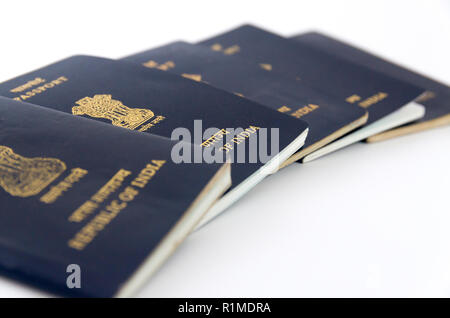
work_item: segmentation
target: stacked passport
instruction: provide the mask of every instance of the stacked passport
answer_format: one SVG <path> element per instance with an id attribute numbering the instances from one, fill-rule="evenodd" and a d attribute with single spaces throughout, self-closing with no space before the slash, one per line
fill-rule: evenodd
<path id="1" fill-rule="evenodd" d="M 74 56 L 12 79 L 0 84 L 0 271 L 4 274 L 64 295 L 103 297 L 132 295 L 163 263 L 190 232 L 212 220 L 267 176 L 294 162 L 305 163 L 359 141 L 374 142 L 450 123 L 450 88 L 445 85 L 342 42 L 318 33 L 306 33 L 288 39 L 250 25 L 246 25 L 195 44 L 179 41 L 116 60 L 87 56 Z"/>

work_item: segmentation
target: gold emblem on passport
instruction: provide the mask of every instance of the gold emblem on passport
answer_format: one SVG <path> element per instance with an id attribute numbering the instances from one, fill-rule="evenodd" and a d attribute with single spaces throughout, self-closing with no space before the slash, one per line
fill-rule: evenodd
<path id="1" fill-rule="evenodd" d="M 124 105 L 121 101 L 112 99 L 111 95 L 106 94 L 104 95 L 96 95 L 93 97 L 86 97 L 77 101 L 76 104 L 79 105 L 72 108 L 72 113 L 75 115 L 86 115 L 95 118 L 102 118 L 110 120 L 114 126 L 117 126 L 133 130 L 146 122 L 154 116 L 153 112 L 147 109 L 131 108 Z"/>
<path id="2" fill-rule="evenodd" d="M 54 158 L 27 158 L 15 153 L 11 148 L 0 145 L 0 187 L 12 196 L 23 197 L 33 196 L 39 193 L 63 173 L 66 169 L 65 163 L 58 159 Z"/>

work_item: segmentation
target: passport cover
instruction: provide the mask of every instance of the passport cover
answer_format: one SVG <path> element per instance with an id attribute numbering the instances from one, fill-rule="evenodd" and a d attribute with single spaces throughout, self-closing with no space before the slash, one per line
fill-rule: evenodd
<path id="1" fill-rule="evenodd" d="M 338 57 L 377 71 L 381 72 L 387 75 L 420 87 L 428 91 L 416 101 L 426 107 L 426 112 L 424 117 L 416 122 L 370 137 L 367 141 L 378 141 L 402 135 L 443 125 L 450 123 L 450 87 L 392 62 L 346 43 L 323 34 L 316 32 L 309 32 L 293 37 L 292 39 L 305 45 L 319 49 Z"/>
<path id="2" fill-rule="evenodd" d="M 41 107 L 0 97 L 0 273 L 64 295 L 104 297 L 123 295 L 123 291 L 144 282 L 144 278 L 154 271 L 185 237 L 206 211 L 207 207 L 198 205 L 212 188 L 216 190 L 215 198 L 219 197 L 229 184 L 229 164 L 174 164 L 171 159 L 171 150 L 175 142 L 159 136 L 135 132 Z M 69 289 L 66 284 L 67 268 L 71 264 L 79 265 L 81 272 L 81 288 Z M 214 185 L 217 180 L 227 181 L 218 188 Z"/>
<path id="3" fill-rule="evenodd" d="M 282 37 L 250 25 L 244 25 L 233 30 L 200 42 L 200 44 L 208 46 L 213 50 L 221 52 L 227 55 L 238 55 L 250 59 L 258 64 L 268 64 L 274 70 L 306 83 L 334 96 L 344 102 L 357 105 L 367 110 L 369 114 L 368 124 L 372 123 L 397 110 L 417 97 L 425 91 L 421 88 L 374 71 L 328 54 L 324 52 Z"/>
<path id="4" fill-rule="evenodd" d="M 252 100 L 296 118 L 305 120 L 309 126 L 308 137 L 303 148 L 288 160 L 287 164 L 301 158 L 354 129 L 364 124 L 367 120 L 367 111 L 355 105 L 348 105 L 310 87 L 303 82 L 299 82 L 272 71 L 266 64 L 258 66 L 251 62 L 233 55 L 228 55 L 213 51 L 203 46 L 179 41 L 167 45 L 149 50 L 123 58 L 122 60 L 133 62 L 147 67 L 170 71 L 191 79 L 204 82 Z"/>
<path id="5" fill-rule="evenodd" d="M 72 114 L 113 124 L 118 127 L 147 132 L 170 138 L 175 128 L 186 128 L 191 137 L 191 142 L 202 146 L 204 150 L 212 149 L 228 155 L 232 161 L 232 178 L 233 184 L 230 190 L 220 201 L 227 203 L 222 210 L 244 193 L 243 187 L 239 188 L 240 184 L 256 176 L 262 179 L 261 169 L 277 162 L 272 160 L 291 155 L 302 146 L 307 130 L 307 123 L 263 107 L 256 103 L 205 84 L 196 82 L 161 70 L 145 68 L 137 64 L 87 56 L 75 56 L 15 78 L 0 84 L 0 95 L 35 104 Z M 279 140 L 279 152 L 270 152 L 269 146 L 268 162 L 252 156 L 256 153 L 260 154 L 264 148 L 258 147 L 260 133 L 260 128 L 278 129 L 278 135 L 266 134 L 268 145 Z M 219 147 L 229 129 L 243 128 L 243 133 L 230 134 L 233 138 L 228 148 Z M 203 138 L 195 131 L 194 120 L 202 120 L 201 124 L 204 129 L 211 128 L 209 134 Z M 253 135 L 256 139 L 254 143 L 248 142 Z M 244 147 L 245 151 L 238 153 L 239 147 Z M 244 153 L 244 158 L 236 156 Z"/>

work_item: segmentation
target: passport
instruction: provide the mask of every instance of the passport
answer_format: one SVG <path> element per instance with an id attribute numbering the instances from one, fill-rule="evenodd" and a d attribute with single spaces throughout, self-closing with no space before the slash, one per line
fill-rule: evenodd
<path id="1" fill-rule="evenodd" d="M 426 112 L 424 117 L 413 123 L 396 128 L 387 131 L 368 138 L 369 142 L 379 141 L 444 125 L 450 124 L 450 86 L 432 79 L 399 65 L 349 44 L 339 40 L 317 32 L 307 32 L 294 37 L 292 39 L 303 44 L 326 52 L 360 65 L 423 88 L 426 92 L 417 102 L 425 106 Z"/>
<path id="2" fill-rule="evenodd" d="M 252 100 L 278 111 L 307 122 L 309 126 L 308 137 L 302 149 L 288 159 L 285 164 L 298 160 L 365 123 L 367 119 L 367 111 L 355 105 L 350 105 L 329 96 L 301 82 L 285 77 L 273 71 L 265 65 L 257 65 L 237 56 L 227 55 L 213 51 L 206 47 L 180 41 L 128 56 L 121 60 L 132 62 L 151 68 L 166 70 L 196 81 L 201 81 Z"/>
<path id="3" fill-rule="evenodd" d="M 111 124 L 118 129 L 128 129 L 191 142 L 201 146 L 200 160 L 205 161 L 205 154 L 222 157 L 225 153 L 232 162 L 232 185 L 229 191 L 210 209 L 202 222 L 204 224 L 229 206 L 269 174 L 277 170 L 281 164 L 303 146 L 307 131 L 307 123 L 264 107 L 256 103 L 205 84 L 196 82 L 161 70 L 145 68 L 137 64 L 87 56 L 75 56 L 15 78 L 0 84 L 0 95 Z"/>
<path id="4" fill-rule="evenodd" d="M 381 132 L 418 119 L 424 116 L 424 107 L 412 101 L 425 92 L 422 88 L 371 70 L 302 44 L 250 25 L 244 25 L 233 30 L 200 42 L 199 44 L 207 46 L 214 51 L 220 52 L 225 55 L 237 55 L 250 60 L 259 65 L 270 65 L 271 69 L 312 86 L 346 103 L 356 105 L 367 110 L 369 117 L 366 125 L 305 157 L 303 161 L 311 161 L 331 152 L 367 138 Z"/>
<path id="5" fill-rule="evenodd" d="M 155 272 L 201 219 L 211 205 L 224 193 L 231 183 L 230 164 L 175 164 L 171 159 L 171 151 L 176 142 L 160 136 L 116 128 L 110 125 L 30 104 L 0 97 L 0 273 L 62 295 L 81 297 L 123 297 L 131 295 Z M 79 283 L 69 277 L 76 267 L 79 271 Z"/>

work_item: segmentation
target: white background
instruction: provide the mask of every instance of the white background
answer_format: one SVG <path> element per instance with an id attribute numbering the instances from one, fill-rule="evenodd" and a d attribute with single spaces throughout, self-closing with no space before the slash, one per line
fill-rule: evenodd
<path id="1" fill-rule="evenodd" d="M 450 296 L 450 168 L 450 126 L 372 145 L 358 144 L 306 165 L 294 165 L 267 179 L 213 223 L 192 235 L 148 283 L 138 296 L 147 297 L 242 297 L 351 296 Z M 4 80 L 74 54 L 88 54 L 116 58 L 178 39 L 196 41 L 246 22 L 251 22 L 284 35 L 317 29 L 339 37 L 450 84 L 450 1 L 316 1 L 123 1 L 79 1 L 2 1 L 0 81 Z M 0 277 L 0 297 L 47 296 L 41 292 Z"/>

